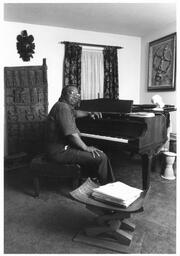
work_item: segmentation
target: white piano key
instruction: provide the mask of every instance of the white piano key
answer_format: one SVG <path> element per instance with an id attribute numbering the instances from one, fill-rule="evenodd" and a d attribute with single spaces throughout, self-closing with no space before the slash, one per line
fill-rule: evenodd
<path id="1" fill-rule="evenodd" d="M 120 138 L 113 137 L 107 136 L 97 135 L 95 134 L 81 133 L 81 136 L 86 137 L 97 139 L 107 140 L 112 141 L 123 143 L 128 143 L 128 139 Z"/>

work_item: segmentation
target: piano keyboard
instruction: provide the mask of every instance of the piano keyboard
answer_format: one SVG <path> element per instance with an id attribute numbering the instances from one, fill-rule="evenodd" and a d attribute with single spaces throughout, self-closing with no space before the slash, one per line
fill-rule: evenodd
<path id="1" fill-rule="evenodd" d="M 107 140 L 112 141 L 123 143 L 128 143 L 128 139 L 120 138 L 113 137 L 107 136 L 98 135 L 85 133 L 81 133 L 81 136 L 86 137 L 97 139 Z"/>

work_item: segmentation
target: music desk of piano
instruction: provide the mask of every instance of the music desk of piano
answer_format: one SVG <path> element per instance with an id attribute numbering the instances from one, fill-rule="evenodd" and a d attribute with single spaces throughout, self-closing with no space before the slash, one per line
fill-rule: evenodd
<path id="1" fill-rule="evenodd" d="M 168 109 L 159 112 L 155 111 L 153 116 L 132 116 L 123 109 L 121 112 L 122 100 L 97 99 L 95 100 L 84 100 L 80 108 L 82 110 L 102 113 L 102 119 L 81 118 L 77 119 L 77 125 L 80 131 L 82 136 L 89 139 L 99 141 L 103 141 L 103 144 L 109 144 L 109 148 L 111 148 L 112 144 L 116 147 L 121 150 L 127 151 L 139 154 L 142 160 L 142 189 L 147 190 L 150 185 L 150 174 L 152 158 L 165 143 L 167 140 L 167 131 L 168 123 L 169 119 L 167 117 L 169 113 Z M 123 108 L 125 102 L 123 100 Z M 136 111 L 138 106 L 136 105 Z M 171 111 L 173 111 L 171 107 Z"/>

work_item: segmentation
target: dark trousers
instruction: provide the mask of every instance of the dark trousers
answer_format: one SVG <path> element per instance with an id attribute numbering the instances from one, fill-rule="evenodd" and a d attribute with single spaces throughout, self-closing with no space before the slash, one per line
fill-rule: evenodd
<path id="1" fill-rule="evenodd" d="M 50 156 L 52 160 L 54 160 L 60 163 L 69 164 L 78 164 L 82 167 L 85 172 L 87 172 L 90 177 L 97 177 L 102 185 L 110 182 L 114 182 L 115 178 L 112 169 L 111 164 L 106 154 L 102 152 L 98 152 L 100 156 L 93 157 L 92 153 L 68 147 L 68 149 L 62 152 L 57 152 Z"/>

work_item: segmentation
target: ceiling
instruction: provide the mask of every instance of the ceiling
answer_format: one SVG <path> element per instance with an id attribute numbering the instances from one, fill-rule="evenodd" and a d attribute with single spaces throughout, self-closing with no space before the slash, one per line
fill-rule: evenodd
<path id="1" fill-rule="evenodd" d="M 6 3 L 4 6 L 4 17 L 5 21 L 9 21 L 34 24 L 52 26 L 92 31 L 127 35 L 136 36 L 145 36 L 156 30 L 164 29 L 167 25 L 176 21 L 176 3 Z"/>

